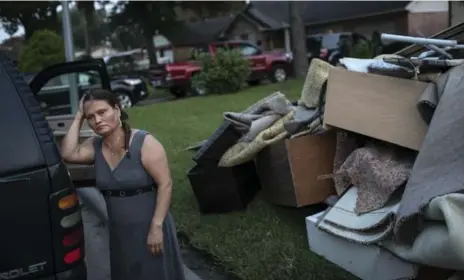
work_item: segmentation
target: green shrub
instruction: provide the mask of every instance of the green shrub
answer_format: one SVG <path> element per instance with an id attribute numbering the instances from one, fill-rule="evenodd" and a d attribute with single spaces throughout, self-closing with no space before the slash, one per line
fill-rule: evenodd
<path id="1" fill-rule="evenodd" d="M 372 58 L 374 55 L 374 48 L 373 43 L 362 40 L 358 43 L 353 45 L 353 46 L 350 53 L 350 57 L 357 58 Z"/>
<path id="2" fill-rule="evenodd" d="M 200 62 L 202 69 L 199 73 L 193 76 L 192 81 L 193 88 L 200 88 L 204 89 L 206 93 L 212 93 L 219 94 L 236 92 L 240 90 L 244 87 L 251 72 L 251 63 L 241 55 L 238 51 L 234 50 L 230 51 L 218 50 L 213 57 L 207 53 L 203 53 L 196 55 L 196 59 Z"/>
<path id="3" fill-rule="evenodd" d="M 57 34 L 49 30 L 37 30 L 26 42 L 20 52 L 18 61 L 20 71 L 27 72 L 38 72 L 51 65 L 63 62 L 65 61 L 65 51 L 63 38 L 62 38 Z"/>

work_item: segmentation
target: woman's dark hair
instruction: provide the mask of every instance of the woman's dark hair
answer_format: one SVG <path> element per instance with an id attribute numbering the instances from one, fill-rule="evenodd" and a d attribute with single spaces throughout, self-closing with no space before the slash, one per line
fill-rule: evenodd
<path id="1" fill-rule="evenodd" d="M 121 115 L 120 119 L 124 133 L 124 148 L 126 152 L 128 152 L 131 135 L 131 127 L 127 122 L 128 118 L 128 114 L 121 109 L 117 95 L 107 90 L 101 89 L 94 89 L 86 92 L 83 98 L 83 103 L 93 100 L 98 100 L 105 101 L 114 108 L 119 107 L 121 111 Z"/>

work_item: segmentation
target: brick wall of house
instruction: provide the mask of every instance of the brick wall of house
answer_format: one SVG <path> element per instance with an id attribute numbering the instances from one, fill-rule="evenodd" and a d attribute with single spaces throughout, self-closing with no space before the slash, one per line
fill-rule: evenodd
<path id="1" fill-rule="evenodd" d="M 460 1 L 451 1 L 450 4 L 450 10 L 451 24 L 452 26 L 462 22 L 464 22 L 464 3 L 463 3 Z"/>
<path id="2" fill-rule="evenodd" d="M 426 12 L 424 13 L 410 13 L 408 16 L 408 27 L 409 35 L 416 36 L 420 36 L 419 32 L 425 36 L 430 36 L 437 33 L 446 28 L 449 27 L 449 12 Z"/>
<path id="3" fill-rule="evenodd" d="M 192 55 L 193 47 L 185 46 L 187 47 L 176 47 L 173 49 L 173 53 L 174 61 L 177 62 L 184 62 L 190 60 Z"/>
<path id="4" fill-rule="evenodd" d="M 307 34 L 325 33 L 331 30 L 334 32 L 354 32 L 359 33 L 369 38 L 370 38 L 374 31 L 381 33 L 389 33 L 406 35 L 408 31 L 408 19 L 406 13 L 401 13 L 399 14 L 380 16 L 343 21 L 337 23 L 308 26 L 306 29 Z"/>
<path id="5" fill-rule="evenodd" d="M 356 32 L 362 34 L 367 37 L 370 37 L 374 31 L 378 31 L 380 33 L 389 33 L 401 35 L 408 35 L 417 36 L 417 29 L 426 36 L 430 36 L 448 27 L 449 25 L 449 16 L 447 12 L 428 12 L 424 13 L 401 13 L 394 15 L 379 16 L 370 18 L 366 18 L 316 26 L 311 26 L 307 27 L 307 34 L 324 33 L 331 29 L 334 32 Z"/>

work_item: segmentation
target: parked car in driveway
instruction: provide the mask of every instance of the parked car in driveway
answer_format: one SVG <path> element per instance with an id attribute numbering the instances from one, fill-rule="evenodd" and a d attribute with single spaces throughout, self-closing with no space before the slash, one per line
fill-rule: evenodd
<path id="1" fill-rule="evenodd" d="M 92 88 L 100 87 L 101 83 L 98 73 L 92 72 L 80 72 L 78 73 L 60 75 L 50 79 L 37 95 L 42 107 L 47 109 L 50 115 L 57 115 L 70 114 L 71 110 L 69 97 L 70 83 L 71 79 L 76 79 L 80 98 L 84 92 Z M 148 90 L 144 81 L 138 77 L 124 76 L 123 77 L 111 78 L 110 83 L 112 93 L 117 94 L 121 105 L 124 108 L 129 108 L 136 104 L 148 96 Z M 25 75 L 26 81 L 30 81 L 35 77 L 36 73 L 26 73 Z"/>
<path id="2" fill-rule="evenodd" d="M 196 94 L 201 94 L 201 89 L 192 88 L 191 78 L 201 71 L 201 66 L 195 60 L 195 54 L 205 52 L 214 55 L 218 49 L 223 49 L 228 50 L 235 49 L 240 51 L 244 58 L 251 62 L 251 73 L 248 79 L 249 84 L 257 84 L 264 80 L 268 79 L 276 83 L 285 81 L 291 74 L 293 58 L 291 54 L 279 51 L 275 52 L 264 52 L 258 47 L 248 42 L 240 41 L 225 41 L 223 42 L 217 42 L 195 48 L 192 53 L 192 60 L 187 62 L 179 63 L 173 63 L 165 65 L 166 75 L 159 78 L 165 80 L 161 82 L 156 82 L 156 85 L 163 84 L 167 87 L 174 96 L 179 97 L 183 97 L 189 92 Z"/>
<path id="3" fill-rule="evenodd" d="M 306 42 L 307 50 L 307 55 L 309 62 L 314 58 L 318 58 L 326 61 L 333 65 L 337 64 L 340 58 L 347 56 L 349 56 L 352 46 L 359 43 L 360 41 L 364 41 L 368 42 L 368 39 L 362 35 L 357 33 L 345 32 L 339 33 L 332 33 L 314 34 L 307 36 Z"/>

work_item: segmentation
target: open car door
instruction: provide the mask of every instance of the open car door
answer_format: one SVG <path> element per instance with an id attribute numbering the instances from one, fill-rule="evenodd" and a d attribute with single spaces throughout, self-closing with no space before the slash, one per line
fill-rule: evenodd
<path id="1" fill-rule="evenodd" d="M 71 79 L 75 79 L 77 86 L 78 95 L 80 100 L 84 92 L 92 88 L 101 88 L 111 91 L 110 80 L 104 61 L 100 59 L 93 59 L 91 60 L 86 60 L 62 63 L 51 66 L 36 74 L 34 78 L 29 83 L 30 87 L 40 104 L 59 147 L 62 139 L 72 123 L 74 116 L 71 112 L 70 99 Z M 93 185 L 95 177 L 93 167 L 91 166 L 68 164 L 68 168 L 75 185 Z M 93 131 L 89 128 L 86 122 L 84 122 L 80 132 L 80 142 L 94 135 Z"/>

